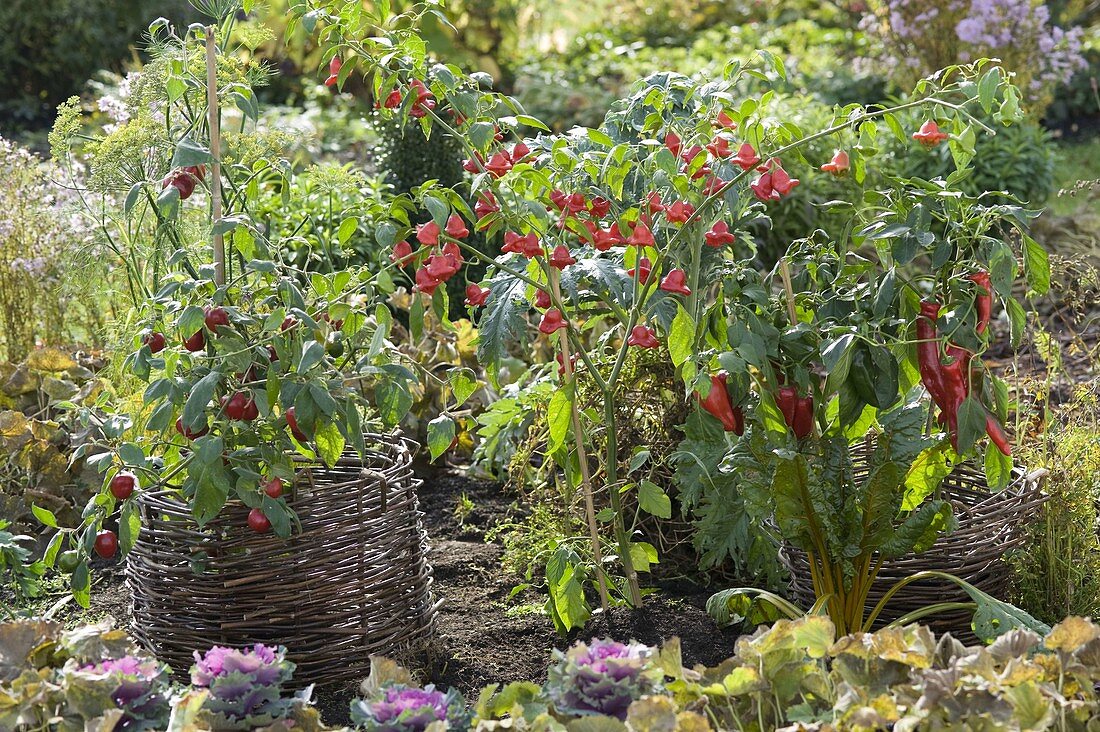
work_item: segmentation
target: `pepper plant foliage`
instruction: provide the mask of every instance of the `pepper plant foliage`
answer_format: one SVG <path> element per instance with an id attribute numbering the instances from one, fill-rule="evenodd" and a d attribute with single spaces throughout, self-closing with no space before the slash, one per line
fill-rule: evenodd
<path id="1" fill-rule="evenodd" d="M 918 380 L 911 324 L 920 298 L 932 291 L 955 298 L 938 325 L 955 346 L 979 355 L 988 341 L 973 316 L 975 292 L 962 286 L 959 275 L 978 270 L 994 271 L 993 288 L 1006 303 L 1016 335 L 1022 329 L 1024 313 L 1010 298 L 1018 257 L 1010 230 L 1024 231 L 1028 214 L 996 198 L 962 196 L 956 185 L 966 177 L 976 134 L 996 133 L 974 115 L 980 110 L 1006 125 L 1021 117 L 1011 83 L 1000 69 L 985 62 L 949 68 L 919 83 L 910 100 L 889 108 L 854 105 L 836 109 L 832 125 L 807 131 L 771 113 L 772 93 L 745 96 L 743 80 L 783 75 L 782 63 L 765 52 L 747 64 L 731 61 L 721 78 L 702 84 L 665 72 L 641 80 L 630 97 L 615 105 L 601 127 L 551 135 L 513 100 L 489 90 L 490 79 L 429 60 L 416 29 L 425 15 L 439 15 L 438 2 L 421 3 L 394 17 L 387 2 L 364 5 L 356 0 L 299 0 L 291 5 L 298 24 L 319 34 L 340 83 L 352 72 L 366 75 L 383 114 L 416 118 L 426 134 L 454 135 L 468 150 L 469 187 L 455 190 L 428 183 L 411 193 L 428 219 L 416 229 L 417 251 L 394 227 L 394 258 L 416 268 L 416 287 L 438 312 L 446 312 L 445 281 L 460 273 L 464 254 L 488 262 L 488 276 L 467 286 L 467 303 L 478 316 L 480 357 L 490 376 L 515 345 L 546 336 L 560 365 L 561 386 L 549 405 L 547 453 L 585 494 L 591 543 L 587 558 L 566 549 L 550 563 L 550 612 L 563 630 L 588 617 L 582 585 L 593 581 L 603 601 L 641 602 L 637 572 L 657 560 L 652 547 L 637 540 L 621 501 L 632 491 L 643 511 L 668 516 L 670 499 L 637 472 L 643 462 L 618 450 L 615 393 L 629 348 L 661 348 L 679 370 L 685 397 L 719 401 L 716 386 L 727 389 L 729 445 L 748 419 L 769 452 L 791 467 L 820 454 L 819 444 L 843 445 L 892 430 L 890 411 Z M 788 170 L 808 163 L 862 183 L 886 134 L 910 143 L 915 156 L 947 140 L 958 169 L 945 180 L 889 180 L 848 205 L 853 213 L 848 235 L 838 241 L 798 240 L 773 274 L 754 269 L 748 226 L 767 218 L 770 205 L 800 184 Z M 938 516 L 938 529 L 948 526 L 943 504 L 923 502 L 939 481 L 927 470 L 925 482 L 908 494 L 915 505 L 902 507 L 901 481 L 885 481 L 875 502 L 859 490 L 805 508 L 850 514 L 839 522 L 857 526 L 870 510 L 882 528 L 859 537 L 828 536 L 829 550 L 861 541 L 873 552 L 916 517 Z M 1004 418 L 1004 389 L 974 361 L 975 386 L 959 414 L 958 451 L 970 453 L 986 422 L 979 399 Z M 1042 291 L 1048 279 L 1044 254 L 1024 235 L 1023 257 L 1031 288 Z M 593 382 L 603 396 L 602 408 L 584 412 L 575 405 L 576 372 Z M 503 241 L 501 255 L 491 259 L 466 244 L 467 223 Z M 834 139 L 839 152 L 831 161 L 806 161 L 801 152 L 810 140 Z M 917 107 L 929 118 L 919 131 L 903 129 L 896 113 Z M 842 562 L 835 580 L 850 587 L 853 568 Z M 990 474 L 1003 478 L 1008 464 L 993 455 Z M 921 422 L 916 407 L 903 411 L 906 428 Z M 821 298 L 800 291 L 822 282 Z M 507 139 L 531 130 L 544 132 L 525 140 Z M 622 567 L 622 579 L 610 577 L 615 562 Z M 822 481 L 818 489 L 848 491 Z"/>
<path id="2" fill-rule="evenodd" d="M 412 402 L 409 386 L 418 378 L 387 341 L 393 317 L 378 301 L 395 290 L 386 268 L 309 274 L 275 259 L 281 245 L 252 213 L 261 190 L 287 190 L 295 171 L 282 156 L 282 139 L 258 129 L 258 102 L 252 85 L 264 79 L 234 35 L 237 13 L 252 4 L 226 0 L 202 5 L 213 23 L 179 31 L 160 19 L 150 26 L 154 59 L 143 71 L 140 85 L 150 102 L 130 121 L 86 146 L 108 189 L 94 205 L 93 191 L 82 191 L 98 211 L 99 234 L 114 241 L 139 313 L 124 369 L 147 384 L 135 409 L 112 434 L 107 451 L 89 458 L 105 475 L 104 489 L 85 508 L 80 527 L 60 529 L 45 556 L 51 566 L 64 546 L 105 557 L 132 549 L 142 525 L 136 500 L 146 491 L 165 490 L 185 502 L 199 526 L 205 526 L 232 500 L 252 508 L 247 523 L 254 532 L 290 536 L 296 521 L 291 505 L 295 473 L 301 462 L 333 465 L 347 448 L 363 456 L 365 427 L 396 426 Z M 88 603 L 89 576 L 86 560 L 67 569 L 78 601 Z M 59 147 L 70 144 L 80 123 L 67 111 L 51 139 Z M 350 217 L 332 235 L 344 241 L 359 224 Z M 388 211 L 389 220 L 409 222 L 401 201 Z M 56 518 L 44 509 L 35 511 L 43 522 L 57 528 Z M 115 514 L 119 535 L 101 524 Z M 158 255 L 141 262 L 142 252 Z"/>

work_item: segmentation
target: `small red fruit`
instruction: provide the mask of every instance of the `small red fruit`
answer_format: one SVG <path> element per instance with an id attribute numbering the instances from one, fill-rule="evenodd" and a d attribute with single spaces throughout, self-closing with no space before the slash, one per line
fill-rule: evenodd
<path id="1" fill-rule="evenodd" d="M 260 508 L 252 508 L 249 513 L 247 519 L 248 526 L 255 532 L 261 534 L 269 532 L 271 528 L 271 523 L 264 513 Z"/>
<path id="2" fill-rule="evenodd" d="M 661 345 L 653 329 L 647 326 L 641 325 L 635 325 L 628 339 L 628 345 L 646 349 L 657 348 Z"/>
<path id="3" fill-rule="evenodd" d="M 199 330 L 190 337 L 185 339 L 183 342 L 185 349 L 191 352 L 197 352 L 203 350 L 206 344 L 205 335 L 203 330 Z"/>
<path id="4" fill-rule="evenodd" d="M 280 327 L 280 331 L 285 332 L 297 326 L 299 322 L 298 319 L 293 316 L 287 316 L 284 320 Z"/>
<path id="5" fill-rule="evenodd" d="M 229 326 L 230 322 L 228 313 L 223 307 L 209 307 L 205 309 L 205 316 L 204 321 L 207 328 L 213 332 L 217 332 L 218 326 Z"/>
<path id="6" fill-rule="evenodd" d="M 821 165 L 820 169 L 837 177 L 845 175 L 849 169 L 850 165 L 850 159 L 848 153 L 843 150 L 837 150 L 830 162 Z"/>
<path id="7" fill-rule="evenodd" d="M 293 436 L 300 442 L 304 442 L 308 440 L 308 437 L 300 430 L 296 417 L 296 411 L 295 407 L 291 407 L 286 412 L 286 420 Z"/>
<path id="8" fill-rule="evenodd" d="M 568 248 L 564 245 L 558 245 L 549 257 L 548 262 L 550 266 L 562 270 L 571 265 L 576 263 L 577 261 L 571 254 Z"/>
<path id="9" fill-rule="evenodd" d="M 324 82 L 324 86 L 331 87 L 337 84 L 340 70 L 342 66 L 342 62 L 339 56 L 334 56 L 331 60 L 329 66 L 329 75 Z"/>
<path id="10" fill-rule="evenodd" d="M 283 482 L 279 477 L 274 477 L 262 484 L 263 492 L 272 499 L 277 499 L 283 495 Z"/>
<path id="11" fill-rule="evenodd" d="M 667 275 L 660 282 L 659 289 L 668 292 L 685 296 L 690 296 L 691 292 L 686 283 L 686 274 L 684 270 L 677 268 L 669 271 Z"/>
<path id="12" fill-rule="evenodd" d="M 229 419 L 237 421 L 249 421 L 249 416 L 256 408 L 254 402 L 246 392 L 237 392 L 227 399 L 223 399 L 223 405 L 225 414 Z M 253 415 L 252 419 L 256 419 Z"/>
<path id="13" fill-rule="evenodd" d="M 948 139 L 949 135 L 942 132 L 934 120 L 927 120 L 922 125 L 918 132 L 913 133 L 912 137 L 926 147 L 931 148 L 936 146 L 941 142 Z"/>
<path id="14" fill-rule="evenodd" d="M 113 496 L 118 500 L 126 500 L 131 496 L 137 486 L 137 481 L 136 477 L 132 472 L 124 471 L 115 475 L 110 481 L 109 488 Z"/>
<path id="15" fill-rule="evenodd" d="M 555 308 L 551 308 L 545 312 L 541 320 L 538 328 L 541 333 L 549 335 L 557 331 L 568 327 L 568 323 L 563 317 L 561 312 Z"/>
<path id="16" fill-rule="evenodd" d="M 160 353 L 166 346 L 166 338 L 164 334 L 160 332 L 150 332 L 145 335 L 142 340 L 143 344 L 148 346 L 152 354 Z"/>
<path id="17" fill-rule="evenodd" d="M 194 440 L 206 434 L 209 430 L 208 426 L 204 426 L 200 431 L 194 431 L 187 428 L 183 425 L 182 417 L 176 419 L 177 420 L 175 425 L 178 432 L 189 440 Z"/>
<path id="18" fill-rule="evenodd" d="M 118 539 L 116 533 L 110 530 L 104 529 L 97 533 L 94 543 L 94 551 L 100 557 L 106 559 L 111 559 L 117 554 L 118 546 Z"/>

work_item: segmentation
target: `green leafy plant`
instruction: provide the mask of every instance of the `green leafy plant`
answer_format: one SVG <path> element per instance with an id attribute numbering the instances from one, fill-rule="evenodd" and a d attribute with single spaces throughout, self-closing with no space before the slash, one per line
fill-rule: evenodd
<path id="1" fill-rule="evenodd" d="M 589 617 L 581 587 L 593 581 L 605 609 L 613 601 L 641 605 L 639 574 L 659 559 L 634 537 L 634 520 L 623 507 L 627 497 L 653 516 L 669 515 L 670 497 L 651 481 L 634 479 L 628 455 L 621 454 L 617 390 L 630 349 L 666 349 L 687 395 L 706 401 L 720 366 L 729 371 L 729 409 L 750 410 L 775 448 L 794 459 L 802 444 L 812 454 L 820 436 L 862 437 L 899 396 L 902 367 L 911 386 L 917 378 L 913 325 L 919 299 L 935 287 L 952 301 L 931 336 L 920 335 L 927 364 L 962 373 L 962 356 L 938 357 L 950 345 L 971 357 L 984 351 L 986 312 L 996 289 L 1018 331 L 1024 315 L 1011 296 L 1016 251 L 992 234 L 1027 227 L 1021 210 L 955 192 L 973 158 L 977 133 L 991 129 L 975 115 L 980 110 L 1006 124 L 1021 118 L 1017 96 L 1001 71 L 984 63 L 949 69 L 919 84 L 912 99 L 894 107 L 841 107 L 829 124 L 811 133 L 771 116 L 772 93 L 736 101 L 741 78 L 783 73 L 782 64 L 765 52 L 755 65 L 730 64 L 722 79 L 703 85 L 673 74 L 652 75 L 614 108 L 600 128 L 507 143 L 506 130 L 541 126 L 508 98 L 484 90 L 488 80 L 445 65 L 430 66 L 415 28 L 436 9 L 419 5 L 398 19 L 345 0 L 312 0 L 296 8 L 304 28 L 318 32 L 341 82 L 354 72 L 367 73 L 382 112 L 418 121 L 425 132 L 454 136 L 467 148 L 467 169 L 474 175 L 468 195 L 427 183 L 413 193 L 431 220 L 394 234 L 394 259 L 417 265 L 414 280 L 437 315 L 446 311 L 445 284 L 459 274 L 467 256 L 490 266 L 485 280 L 467 285 L 467 305 L 479 313 L 479 357 L 491 379 L 518 344 L 550 342 L 561 367 L 561 386 L 547 405 L 548 453 L 567 483 L 580 487 L 590 537 L 585 558 L 565 543 L 547 566 L 551 608 L 565 630 Z M 888 180 L 856 200 L 852 228 L 829 246 L 798 240 L 777 273 L 764 279 L 730 244 L 800 184 L 783 166 L 815 141 L 851 134 L 856 142 L 819 167 L 864 182 L 880 131 L 930 149 L 948 140 L 958 171 L 944 181 Z M 978 368 L 955 382 L 949 399 L 933 390 L 951 446 L 968 455 L 987 425 L 998 454 L 1007 448 L 1000 425 L 1007 408 L 997 381 Z M 1050 281 L 1044 252 L 1023 234 L 1025 269 L 1033 289 L 1043 292 Z M 469 244 L 467 224 L 503 238 L 502 255 L 491 259 Z M 602 399 L 586 410 L 577 397 L 577 369 L 595 384 Z M 613 580 L 603 553 L 601 525 L 608 525 L 622 578 Z M 925 253 L 933 258 L 930 276 L 902 279 L 899 270 Z M 914 108 L 931 115 L 917 131 L 905 130 L 896 115 Z M 441 446 L 454 434 L 454 420 L 440 420 L 428 433 Z M 843 595 L 819 594 L 836 609 L 858 595 L 845 575 Z M 799 301 L 793 293 L 811 289 L 814 281 L 827 291 L 820 302 Z M 852 265 L 847 254 L 866 243 L 877 258 Z M 959 274 L 992 269 L 992 285 L 976 285 Z M 1007 475 L 1005 457 L 988 457 L 991 477 Z M 918 510 L 927 527 L 939 512 L 934 502 Z M 834 619 L 845 629 L 856 626 L 838 611 Z M 865 319 L 856 330 L 848 320 L 857 310 Z M 590 329 L 601 333 L 594 344 L 581 337 Z M 823 384 L 811 379 L 817 368 L 829 375 Z M 606 497 L 606 511 L 597 510 L 597 494 Z M 867 292 L 880 292 L 876 312 Z M 420 251 L 402 238 L 416 234 Z M 770 295 L 782 282 L 786 297 Z M 891 507 L 899 491 L 887 489 Z"/>

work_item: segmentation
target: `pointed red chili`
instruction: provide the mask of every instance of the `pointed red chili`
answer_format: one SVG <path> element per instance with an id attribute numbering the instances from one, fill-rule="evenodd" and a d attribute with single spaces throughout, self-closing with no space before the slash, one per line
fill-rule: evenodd
<path id="1" fill-rule="evenodd" d="M 652 271 L 652 265 L 650 261 L 647 257 L 643 257 L 638 261 L 637 268 L 627 269 L 627 275 L 634 279 L 636 272 L 640 284 L 647 284 Z"/>
<path id="2" fill-rule="evenodd" d="M 741 145 L 732 161 L 744 170 L 749 170 L 753 168 L 760 162 L 760 158 L 751 144 L 746 142 Z"/>
<path id="3" fill-rule="evenodd" d="M 405 266 L 410 262 L 408 261 L 413 255 L 413 250 L 410 243 L 403 239 L 395 244 L 389 258 L 391 262 L 400 264 L 401 266 Z"/>
<path id="4" fill-rule="evenodd" d="M 655 246 L 655 241 L 652 232 L 646 224 L 638 221 L 626 243 L 631 246 Z"/>
<path id="5" fill-rule="evenodd" d="M 928 148 L 932 148 L 936 146 L 941 142 L 949 138 L 949 135 L 941 131 L 937 123 L 933 120 L 927 120 L 922 125 L 918 132 L 913 133 L 912 137 L 923 145 Z"/>
<path id="6" fill-rule="evenodd" d="M 440 227 L 432 220 L 417 227 L 417 239 L 422 245 L 429 246 L 434 246 L 438 245 L 438 240 L 440 232 Z"/>
<path id="7" fill-rule="evenodd" d="M 831 161 L 820 166 L 820 170 L 827 172 L 837 177 L 845 175 L 849 169 L 850 165 L 850 161 L 848 153 L 842 150 L 836 150 Z"/>

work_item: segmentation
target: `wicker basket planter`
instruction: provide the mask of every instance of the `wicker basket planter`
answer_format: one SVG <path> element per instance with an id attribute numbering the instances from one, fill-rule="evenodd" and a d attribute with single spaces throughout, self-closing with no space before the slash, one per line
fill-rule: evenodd
<path id="1" fill-rule="evenodd" d="M 375 445 L 365 461 L 350 452 L 333 468 L 309 466 L 298 473 L 290 505 L 300 518 L 301 530 L 285 540 L 270 534 L 256 534 L 245 525 L 248 508 L 234 500 L 204 530 L 197 527 L 187 506 L 167 492 L 151 492 L 141 497 L 143 531 L 128 558 L 126 576 L 133 595 L 134 636 L 177 672 L 185 672 L 193 662 L 192 652 L 215 644 L 241 647 L 258 642 L 286 645 L 289 658 L 297 664 L 295 683 L 327 684 L 366 676 L 371 654 L 401 654 L 423 645 L 431 635 L 436 608 L 431 595 L 432 573 L 425 557 L 428 546 L 415 493 L 421 482 L 412 475 L 410 447 L 398 437 L 369 435 L 366 443 Z"/>
<path id="2" fill-rule="evenodd" d="M 990 493 L 986 488 L 984 473 L 964 463 L 942 482 L 940 495 L 951 503 L 959 525 L 955 531 L 943 536 L 927 551 L 884 562 L 872 586 L 865 608 L 868 613 L 896 582 L 923 570 L 938 570 L 952 574 L 1001 599 L 1006 598 L 1012 572 L 1003 557 L 1011 550 L 1019 547 L 1025 538 L 1025 528 L 1045 499 L 1041 489 L 1042 471 L 1030 475 L 1016 469 L 1010 485 L 1000 493 Z M 932 579 L 912 583 L 900 590 L 887 604 L 877 623 L 878 627 L 909 612 L 940 602 L 968 602 L 969 598 L 961 588 L 949 581 Z M 785 545 L 780 552 L 781 560 L 791 573 L 791 597 L 804 607 L 812 607 L 815 598 L 806 555 L 800 550 Z M 972 614 L 966 610 L 934 615 L 921 620 L 938 632 L 950 632 L 962 640 L 975 639 L 970 628 Z"/>

